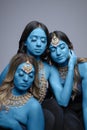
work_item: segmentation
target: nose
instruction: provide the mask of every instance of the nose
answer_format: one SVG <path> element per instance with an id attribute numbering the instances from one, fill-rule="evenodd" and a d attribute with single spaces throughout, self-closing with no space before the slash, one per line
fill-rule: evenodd
<path id="1" fill-rule="evenodd" d="M 39 38 L 37 41 L 37 46 L 40 47 L 41 47 L 41 42 Z"/>
<path id="2" fill-rule="evenodd" d="M 57 47 L 56 52 L 56 53 L 58 56 L 61 55 L 61 51 L 60 48 Z"/>
<path id="3" fill-rule="evenodd" d="M 26 75 L 28 74 L 24 75 L 24 79 L 23 79 L 26 83 L 28 80 L 28 75 Z"/>

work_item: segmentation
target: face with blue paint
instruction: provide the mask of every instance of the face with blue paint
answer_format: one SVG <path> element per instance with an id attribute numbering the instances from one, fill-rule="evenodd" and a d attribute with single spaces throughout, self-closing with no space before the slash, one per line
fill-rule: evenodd
<path id="1" fill-rule="evenodd" d="M 63 64 L 64 63 L 68 60 L 69 56 L 69 50 L 68 46 L 64 41 L 60 40 L 59 40 L 58 44 L 55 46 L 52 44 L 50 44 L 50 51 L 52 60 L 59 64 Z"/>
<path id="2" fill-rule="evenodd" d="M 34 29 L 30 34 L 27 39 L 25 44 L 27 47 L 27 54 L 29 54 L 35 56 L 39 56 L 43 54 L 46 48 L 47 42 L 47 37 L 43 29 L 42 29 L 38 27 L 39 28 Z"/>
<path id="3" fill-rule="evenodd" d="M 14 89 L 19 90 L 25 91 L 30 88 L 34 80 L 35 70 L 35 69 L 33 65 L 29 63 L 29 64 L 25 62 L 26 63 L 22 63 L 18 66 L 14 76 L 14 87 L 15 85 Z"/>

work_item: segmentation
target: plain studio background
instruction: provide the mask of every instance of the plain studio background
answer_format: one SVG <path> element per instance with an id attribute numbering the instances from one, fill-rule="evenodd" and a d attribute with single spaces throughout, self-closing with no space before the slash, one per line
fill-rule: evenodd
<path id="1" fill-rule="evenodd" d="M 48 28 L 50 32 L 54 30 L 59 30 L 63 31 L 67 34 L 74 46 L 75 51 L 78 57 L 87 57 L 87 13 L 87 0 L 0 0 L 0 72 L 4 69 L 13 55 L 16 54 L 18 47 L 18 42 L 23 31 L 27 23 L 33 20 L 37 20 L 45 24 Z"/>

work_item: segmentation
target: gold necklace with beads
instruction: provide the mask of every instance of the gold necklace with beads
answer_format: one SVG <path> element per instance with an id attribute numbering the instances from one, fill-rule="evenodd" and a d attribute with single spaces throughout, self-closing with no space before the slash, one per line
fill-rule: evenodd
<path id="1" fill-rule="evenodd" d="M 79 81 L 75 79 L 74 80 L 73 88 L 71 96 L 72 101 L 74 101 L 74 100 L 77 95 L 78 92 L 79 94 L 79 90 L 77 89 L 78 83 Z M 58 70 L 60 75 L 63 80 L 67 79 L 66 78 L 66 76 L 68 72 L 68 66 L 64 66 L 66 67 L 59 67 Z M 76 65 L 75 67 L 77 67 Z M 74 76 L 75 76 L 75 75 L 74 74 Z"/>
<path id="2" fill-rule="evenodd" d="M 66 67 L 59 67 L 58 70 L 61 78 L 64 80 L 66 79 L 66 76 L 68 72 L 68 66 L 64 66 Z"/>
<path id="3" fill-rule="evenodd" d="M 26 105 L 26 103 L 29 99 L 30 98 L 32 97 L 32 94 L 28 92 L 25 94 L 20 96 L 16 96 L 11 93 L 8 99 L 4 100 L 2 107 L 3 110 L 4 108 L 7 112 L 11 107 L 16 107 L 23 106 L 25 103 Z"/>
<path id="4" fill-rule="evenodd" d="M 44 99 L 46 95 L 48 83 L 47 85 L 47 79 L 46 81 L 45 76 L 44 67 L 42 61 L 39 61 L 38 64 L 39 73 L 40 77 L 39 82 L 39 102 L 42 102 Z"/>

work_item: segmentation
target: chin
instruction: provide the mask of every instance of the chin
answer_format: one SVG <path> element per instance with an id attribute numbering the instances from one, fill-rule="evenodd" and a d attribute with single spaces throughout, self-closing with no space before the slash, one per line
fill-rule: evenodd
<path id="1" fill-rule="evenodd" d="M 20 89 L 21 91 L 25 91 L 29 88 L 22 87 Z"/>
<path id="2" fill-rule="evenodd" d="M 63 64 L 65 64 L 66 60 L 61 60 L 59 61 L 55 62 L 62 65 Z"/>

